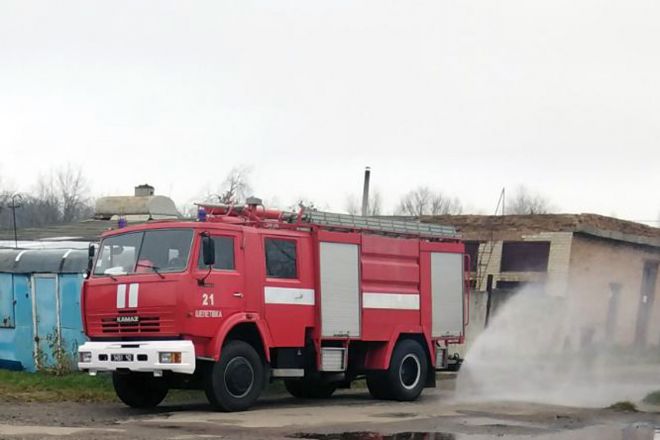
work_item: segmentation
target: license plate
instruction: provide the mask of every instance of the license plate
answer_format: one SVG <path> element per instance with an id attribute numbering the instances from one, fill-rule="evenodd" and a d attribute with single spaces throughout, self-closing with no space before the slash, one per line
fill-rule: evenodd
<path id="1" fill-rule="evenodd" d="M 132 362 L 133 360 L 133 354 L 112 354 L 111 357 L 111 361 L 116 362 Z"/>

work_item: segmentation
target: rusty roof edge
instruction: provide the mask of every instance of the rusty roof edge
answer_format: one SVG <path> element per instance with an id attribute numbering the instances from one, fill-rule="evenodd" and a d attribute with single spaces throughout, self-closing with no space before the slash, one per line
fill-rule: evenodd
<path id="1" fill-rule="evenodd" d="M 612 240 L 625 242 L 640 245 L 660 248 L 660 238 L 643 236 L 634 234 L 630 234 L 617 231 L 606 230 L 583 224 L 577 226 L 574 232 Z"/>

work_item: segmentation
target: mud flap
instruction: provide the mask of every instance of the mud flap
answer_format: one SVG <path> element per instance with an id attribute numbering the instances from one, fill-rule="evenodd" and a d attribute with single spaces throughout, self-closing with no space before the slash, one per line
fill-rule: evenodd
<path id="1" fill-rule="evenodd" d="M 436 370 L 433 368 L 429 368 L 428 371 L 426 380 L 425 384 L 425 388 L 432 388 L 436 387 Z"/>

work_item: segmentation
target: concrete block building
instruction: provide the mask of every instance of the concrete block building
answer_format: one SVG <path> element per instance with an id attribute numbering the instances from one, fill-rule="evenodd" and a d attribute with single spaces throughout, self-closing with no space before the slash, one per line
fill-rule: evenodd
<path id="1" fill-rule="evenodd" d="M 571 303 L 571 311 L 581 322 L 583 334 L 579 338 L 600 343 L 610 343 L 623 346 L 660 347 L 660 283 L 658 274 L 660 262 L 660 229 L 641 224 L 593 214 L 547 214 L 491 216 L 466 215 L 425 217 L 424 221 L 455 226 L 462 234 L 471 258 L 471 284 L 475 292 L 472 317 L 473 326 L 478 327 L 484 320 L 488 303 L 498 303 L 498 295 L 505 295 L 518 291 L 522 293 L 538 292 L 564 299 Z M 487 290 L 490 278 L 494 301 L 487 301 L 482 292 Z"/>

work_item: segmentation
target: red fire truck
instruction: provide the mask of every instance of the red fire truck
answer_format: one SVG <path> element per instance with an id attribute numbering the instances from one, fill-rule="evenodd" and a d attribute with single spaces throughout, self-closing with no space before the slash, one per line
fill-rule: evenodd
<path id="1" fill-rule="evenodd" d="M 117 396 L 130 407 L 158 406 L 171 388 L 203 389 L 214 408 L 229 411 L 245 410 L 256 401 L 268 380 L 283 379 L 287 390 L 295 397 L 327 398 L 339 387 L 349 387 L 352 381 L 365 376 L 369 391 L 376 399 L 415 400 L 425 387 L 435 386 L 435 370 L 446 367 L 448 344 L 463 342 L 468 292 L 464 246 L 453 228 L 407 221 L 327 213 L 303 208 L 296 214 L 265 209 L 258 199 L 250 199 L 246 206 L 201 205 L 198 221 L 156 221 L 105 232 L 96 253 L 90 248 L 89 274 L 84 283 L 81 303 L 85 333 L 90 340 L 79 347 L 78 368 L 90 373 L 111 372 Z"/>

